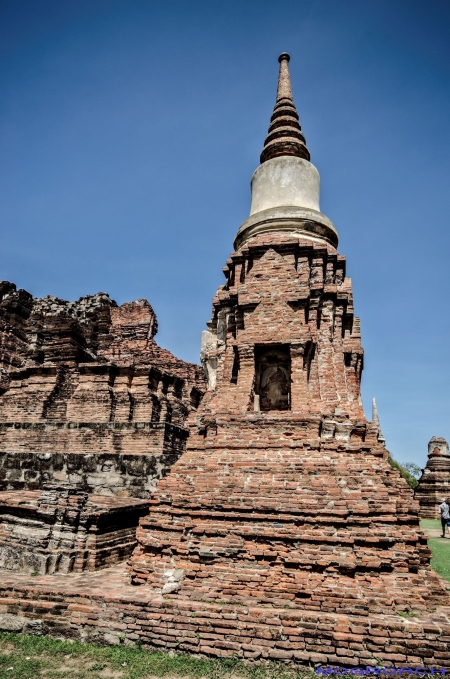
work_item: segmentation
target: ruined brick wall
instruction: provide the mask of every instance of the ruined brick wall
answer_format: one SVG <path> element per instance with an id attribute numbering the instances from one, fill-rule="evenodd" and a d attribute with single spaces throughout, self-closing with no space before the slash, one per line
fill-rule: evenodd
<path id="1" fill-rule="evenodd" d="M 363 358 L 359 321 L 354 318 L 351 283 L 345 275 L 345 259 L 330 246 L 276 233 L 253 238 L 227 261 L 225 286 L 219 289 L 213 303 L 213 314 L 201 353 L 209 378 L 209 388 L 197 413 L 190 416 L 191 431 L 186 454 L 173 466 L 170 474 L 158 484 L 148 515 L 139 522 L 138 545 L 130 561 L 133 582 L 146 585 L 170 598 L 284 607 L 313 611 L 361 614 L 408 610 L 412 598 L 417 611 L 449 600 L 447 592 L 429 566 L 430 552 L 419 526 L 418 503 L 414 501 L 411 489 L 387 461 L 388 454 L 379 438 L 379 427 L 366 421 L 359 393 Z"/>
<path id="2" fill-rule="evenodd" d="M 172 425 L 157 425 L 163 428 L 152 432 L 159 435 L 156 443 L 150 447 L 150 452 L 131 455 L 114 451 L 109 453 L 69 453 L 53 452 L 60 444 L 60 430 L 56 430 L 57 437 L 54 448 L 49 452 L 26 452 L 0 453 L 0 490 L 36 490 L 51 482 L 67 484 L 90 493 L 123 497 L 150 498 L 159 479 L 166 475 L 185 448 L 187 432 L 182 430 L 182 437 L 175 446 L 171 432 Z M 146 439 L 140 434 L 141 444 L 145 446 Z M 161 442 L 160 438 L 167 438 L 167 443 Z M 98 436 L 97 444 L 103 440 Z M 166 437 L 165 429 L 169 430 Z"/>
<path id="3" fill-rule="evenodd" d="M 184 450 L 188 432 L 185 423 L 188 414 L 198 406 L 205 388 L 205 381 L 201 367 L 178 359 L 155 343 L 157 320 L 151 305 L 144 299 L 119 306 L 103 292 L 71 302 L 52 297 L 37 299 L 7 282 L 1 282 L 0 288 L 0 454 L 4 453 L 0 467 L 0 488 L 35 488 L 42 482 L 52 481 L 39 455 L 27 470 L 23 470 L 24 460 L 17 454 L 64 455 L 142 455 L 148 458 L 144 465 L 148 473 L 153 470 L 157 477 L 143 480 L 138 496 L 147 497 L 154 484 Z M 125 479 L 121 489 L 112 481 L 113 492 L 129 493 L 138 490 Z M 90 489 L 94 486 L 83 479 L 78 483 Z M 81 469 L 90 466 L 81 460 L 76 465 Z M 70 476 L 75 484 L 75 476 L 67 471 L 58 476 Z M 61 468 L 68 469 L 71 464 L 67 458 Z M 116 474 L 122 475 L 119 465 L 113 464 Z M 103 467 L 99 461 L 96 473 Z M 101 487 L 108 486 L 106 477 Z"/>
<path id="4" fill-rule="evenodd" d="M 414 492 L 415 498 L 420 503 L 420 514 L 422 518 L 439 519 L 440 517 L 439 506 L 445 498 L 450 503 L 450 454 L 448 444 L 446 440 L 440 437 L 433 437 L 428 444 L 428 457 L 426 466 L 423 470 L 422 475 Z"/>

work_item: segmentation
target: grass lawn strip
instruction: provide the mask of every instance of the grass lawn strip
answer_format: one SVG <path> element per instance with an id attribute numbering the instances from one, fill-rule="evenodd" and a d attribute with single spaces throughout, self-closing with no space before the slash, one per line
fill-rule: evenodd
<path id="1" fill-rule="evenodd" d="M 450 583 L 450 540 L 445 541 L 441 538 L 429 538 L 428 543 L 432 552 L 431 567 L 442 577 Z"/>
<path id="2" fill-rule="evenodd" d="M 36 637 L 4 632 L 0 634 L 0 679 L 34 679 L 41 676 L 50 679 L 142 679 L 161 677 L 172 679 L 181 677 L 185 679 L 312 679 L 317 676 L 312 669 L 288 667 L 280 662 L 269 662 L 262 664 L 248 664 L 234 658 L 218 659 L 206 659 L 188 655 L 146 650 L 142 648 L 122 646 L 114 647 L 97 646 L 78 642 L 60 641 L 46 637 Z"/>
<path id="3" fill-rule="evenodd" d="M 450 541 L 449 537 L 441 538 L 441 524 L 439 520 L 423 519 L 420 524 L 422 528 L 428 535 L 428 544 L 432 552 L 431 567 L 443 578 L 450 582 Z M 450 531 L 445 534 L 450 536 Z"/>

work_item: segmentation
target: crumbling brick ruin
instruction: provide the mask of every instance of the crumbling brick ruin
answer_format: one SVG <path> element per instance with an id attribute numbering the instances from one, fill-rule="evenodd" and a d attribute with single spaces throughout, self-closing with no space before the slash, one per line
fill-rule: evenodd
<path id="1" fill-rule="evenodd" d="M 156 344 L 157 321 L 153 309 L 145 299 L 119 306 L 103 292 L 71 303 L 51 296 L 39 300 L 7 281 L 0 285 L 0 351 L 1 373 L 0 406 L 0 492 L 0 501 L 1 515 L 0 564 L 3 568 L 41 572 L 99 567 L 127 559 L 136 543 L 135 529 L 147 503 L 128 498 L 149 498 L 159 480 L 184 451 L 188 434 L 186 418 L 198 405 L 206 386 L 202 367 L 179 360 Z M 64 513 L 68 501 L 73 514 L 75 502 L 82 502 L 84 509 L 78 518 L 63 520 L 64 552 L 73 556 L 60 556 L 53 537 L 59 518 L 42 511 L 42 503 L 46 504 L 49 485 L 61 487 L 57 514 Z M 102 547 L 96 547 L 94 531 L 97 513 L 104 534 Z M 37 545 L 37 550 L 29 559 L 26 555 L 29 545 Z"/>
<path id="2" fill-rule="evenodd" d="M 333 224 L 319 209 L 319 174 L 311 162 L 292 97 L 287 55 L 282 53 L 276 103 L 259 165 L 252 178 L 251 214 L 239 230 L 224 270 L 226 281 L 214 297 L 212 318 L 203 336 L 201 356 L 209 386 L 197 410 L 193 402 L 187 422 L 190 432 L 185 451 L 158 484 L 137 530 L 137 545 L 126 567 L 118 563 L 103 580 L 97 573 L 70 574 L 56 584 L 50 573 L 28 581 L 25 575 L 9 572 L 0 585 L 0 605 L 16 627 L 29 630 L 28 624 L 52 634 L 116 644 L 121 634 L 128 642 L 211 655 L 353 666 L 402 665 L 414 668 L 446 665 L 450 659 L 450 598 L 444 582 L 430 567 L 430 551 L 419 523 L 419 506 L 406 482 L 390 465 L 378 419 L 366 420 L 359 392 L 363 359 L 359 319 L 354 316 L 352 289 L 344 257 L 337 252 L 338 236 Z M 76 391 L 95 393 L 100 413 L 111 412 L 110 388 L 117 391 L 114 413 L 126 411 L 130 427 L 129 384 L 125 376 L 111 385 L 108 377 L 91 371 L 80 373 L 71 399 L 77 409 Z M 123 343 L 97 340 L 96 353 L 116 361 Z M 189 388 L 200 390 L 198 374 L 194 367 Z M 34 392 L 40 390 L 40 378 L 29 383 Z M 132 436 L 121 443 L 125 451 Z"/>
<path id="3" fill-rule="evenodd" d="M 359 319 L 354 317 L 351 281 L 346 276 L 345 258 L 336 251 L 337 235 L 333 226 L 318 209 L 318 186 L 291 97 L 286 58 L 282 58 L 277 102 L 258 170 L 253 175 L 251 216 L 240 228 L 225 271 L 226 282 L 213 301 L 213 315 L 204 339 L 203 360 L 215 377 L 192 423 L 187 452 L 158 486 L 147 517 L 142 518 L 138 532 L 139 545 L 130 561 L 134 581 L 177 596 L 250 605 L 286 605 L 295 609 L 354 614 L 408 611 L 411 596 L 418 611 L 449 599 L 429 565 L 430 553 L 419 525 L 418 507 L 407 484 L 389 465 L 386 450 L 379 439 L 379 427 L 366 422 L 359 393 L 363 358 Z M 301 214 L 302 206 L 291 207 L 284 192 L 298 181 L 294 198 L 308 204 L 309 215 Z M 177 572 L 177 582 L 166 585 L 167 573 Z M 300 231 L 308 216 L 309 235 Z M 286 150 L 289 137 L 296 141 Z"/>
<path id="4" fill-rule="evenodd" d="M 157 321 L 153 309 L 145 299 L 119 306 L 103 292 L 71 303 L 54 297 L 36 298 L 4 281 L 0 286 L 0 352 L 1 375 L 0 410 L 0 490 L 41 489 L 46 482 L 66 483 L 89 492 L 148 498 L 156 483 L 184 450 L 187 436 L 186 417 L 198 405 L 205 388 L 204 374 L 199 366 L 181 361 L 155 343 Z"/>
<path id="5" fill-rule="evenodd" d="M 415 498 L 419 501 L 420 507 L 420 514 L 422 518 L 439 519 L 440 515 L 438 508 L 445 498 L 450 500 L 450 453 L 447 441 L 443 438 L 439 437 L 432 437 L 428 445 L 428 458 L 426 466 L 422 471 L 422 475 L 415 490 Z"/>

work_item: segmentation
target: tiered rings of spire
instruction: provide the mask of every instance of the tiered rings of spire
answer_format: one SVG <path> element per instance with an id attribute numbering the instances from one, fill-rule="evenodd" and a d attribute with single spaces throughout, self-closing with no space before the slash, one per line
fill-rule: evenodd
<path id="1" fill-rule="evenodd" d="M 285 52 L 280 55 L 278 60 L 280 64 L 277 93 L 276 102 L 268 132 L 260 158 L 260 164 L 279 156 L 294 156 L 310 161 L 310 153 L 306 145 L 305 138 L 302 133 L 298 114 L 293 99 L 288 63 L 291 56 Z"/>
<path id="2" fill-rule="evenodd" d="M 310 161 L 310 154 L 301 130 L 298 114 L 293 100 L 288 63 L 291 57 L 286 53 L 282 53 L 278 60 L 280 64 L 276 102 L 268 133 L 260 159 L 260 164 L 252 176 L 251 185 L 252 198 L 249 216 L 241 226 L 236 236 L 234 243 L 236 250 L 257 234 L 282 231 L 296 237 L 317 241 L 326 241 L 336 248 L 338 241 L 338 234 L 332 222 L 320 210 L 320 178 L 318 170 Z"/>

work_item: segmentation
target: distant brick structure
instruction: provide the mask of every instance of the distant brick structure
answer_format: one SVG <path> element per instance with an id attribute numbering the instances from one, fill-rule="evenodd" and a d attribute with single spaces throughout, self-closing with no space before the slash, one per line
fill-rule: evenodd
<path id="1" fill-rule="evenodd" d="M 438 437 L 432 437 L 428 445 L 428 458 L 426 466 L 422 471 L 422 475 L 415 490 L 415 498 L 419 501 L 420 507 L 420 514 L 422 518 L 439 519 L 440 515 L 438 508 L 445 498 L 450 502 L 450 453 L 448 443 L 444 438 Z"/>

